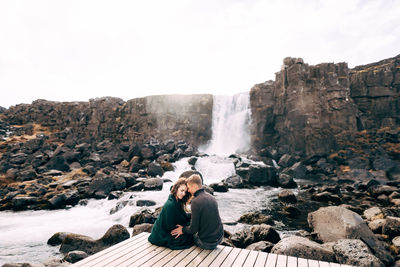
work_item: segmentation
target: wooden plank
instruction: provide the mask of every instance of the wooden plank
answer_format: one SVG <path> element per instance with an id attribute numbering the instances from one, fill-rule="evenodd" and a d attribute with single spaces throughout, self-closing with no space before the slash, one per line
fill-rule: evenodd
<path id="1" fill-rule="evenodd" d="M 259 252 L 258 255 L 257 259 L 254 265 L 254 267 L 262 267 L 260 266 L 264 267 L 266 263 L 268 257 L 268 253 L 263 252 Z"/>
<path id="2" fill-rule="evenodd" d="M 210 265 L 212 267 L 219 267 L 225 259 L 230 253 L 233 249 L 232 247 L 224 247 L 223 249 Z"/>
<path id="3" fill-rule="evenodd" d="M 186 267 L 194 267 L 199 265 L 213 250 L 203 250 L 198 256 L 189 263 Z"/>
<path id="4" fill-rule="evenodd" d="M 148 237 L 149 233 L 142 233 L 133 237 L 123 241 L 115 245 L 105 249 L 80 261 L 74 264 L 70 265 L 72 267 L 72 266 L 75 267 L 82 266 L 97 258 L 101 257 L 112 252 L 113 251 L 125 246 L 131 243 Z"/>
<path id="5" fill-rule="evenodd" d="M 155 249 L 143 257 L 139 260 L 135 261 L 131 266 L 143 266 L 145 262 L 149 261 L 150 260 L 167 249 L 166 247 L 156 247 L 156 249 Z"/>
<path id="6" fill-rule="evenodd" d="M 121 260 L 117 259 L 119 260 L 118 263 L 114 262 L 110 265 L 107 265 L 107 267 L 110 266 L 132 266 L 133 264 L 157 249 L 160 247 L 153 245 L 151 245 L 151 246 L 145 249 L 144 249 L 139 253 L 131 253 L 128 255 L 126 255 L 125 259 Z"/>
<path id="7" fill-rule="evenodd" d="M 323 261 L 319 261 L 319 267 L 330 267 L 330 266 L 329 262 Z"/>
<path id="8" fill-rule="evenodd" d="M 288 256 L 287 263 L 287 267 L 297 267 L 297 259 L 296 257 Z"/>
<path id="9" fill-rule="evenodd" d="M 313 260 L 309 259 L 308 262 L 308 266 L 311 267 L 319 267 L 319 264 L 317 260 Z"/>
<path id="10" fill-rule="evenodd" d="M 258 251 L 254 251 L 252 250 L 247 257 L 245 262 L 244 262 L 242 266 L 246 267 L 249 266 L 254 266 L 255 262 L 256 262 L 257 258 L 259 252 Z"/>
<path id="11" fill-rule="evenodd" d="M 154 266 L 157 262 L 166 257 L 169 257 L 169 254 L 173 252 L 173 250 L 166 248 L 164 251 L 158 254 L 146 262 L 142 264 L 143 267 L 147 267 Z"/>
<path id="12" fill-rule="evenodd" d="M 265 266 L 268 267 L 275 267 L 276 265 L 276 263 L 278 256 L 277 254 L 269 253 L 268 256 L 267 261 Z"/>
<path id="13" fill-rule="evenodd" d="M 182 260 L 190 253 L 197 248 L 195 247 L 197 246 L 193 246 L 187 249 L 182 250 L 179 254 L 169 261 L 164 265 L 163 266 L 170 267 L 174 266 L 180 262 Z M 161 266 L 161 265 L 156 264 L 158 265 L 156 266 Z"/>
<path id="14" fill-rule="evenodd" d="M 184 267 L 188 265 L 193 259 L 199 256 L 199 254 L 204 250 L 199 247 L 196 247 L 196 248 L 176 265 L 174 266 L 180 267 Z"/>
<path id="15" fill-rule="evenodd" d="M 352 267 L 354 266 L 343 264 L 341 264 L 341 267 Z"/>
<path id="16" fill-rule="evenodd" d="M 200 263 L 199 267 L 204 267 L 209 266 L 222 251 L 224 248 L 225 247 L 220 245 L 215 249 Z"/>
<path id="17" fill-rule="evenodd" d="M 170 261 L 175 257 L 180 254 L 183 250 L 172 250 L 172 252 L 170 253 L 165 257 L 159 260 L 155 265 L 156 266 L 162 266 L 169 262 Z"/>
<path id="18" fill-rule="evenodd" d="M 250 250 L 242 249 L 237 257 L 235 261 L 232 265 L 232 267 L 239 267 L 243 266 L 243 265 L 247 258 L 250 252 Z"/>
<path id="19" fill-rule="evenodd" d="M 278 255 L 276 263 L 276 267 L 286 267 L 287 263 L 287 256 L 285 255 Z"/>
<path id="20" fill-rule="evenodd" d="M 298 258 L 298 267 L 308 267 L 308 263 L 307 259 L 302 258 Z"/>
<path id="21" fill-rule="evenodd" d="M 241 250 L 240 248 L 233 248 L 229 254 L 225 259 L 223 262 L 220 266 L 223 267 L 230 267 L 236 259 L 239 254 Z"/>
<path id="22" fill-rule="evenodd" d="M 135 240 L 138 242 L 132 242 L 122 247 L 117 248 L 117 249 L 110 252 L 94 259 L 85 264 L 84 266 L 97 266 L 101 264 L 102 264 L 105 259 L 112 259 L 117 257 L 122 254 L 127 252 L 128 251 L 135 250 L 136 248 L 148 243 L 147 238 L 148 237 L 146 237 L 139 240 Z"/>
<path id="23" fill-rule="evenodd" d="M 330 267 L 341 267 L 341 265 L 337 263 L 334 263 L 330 262 L 329 265 L 330 263 Z"/>
<path id="24" fill-rule="evenodd" d="M 112 257 L 108 257 L 104 259 L 100 262 L 96 264 L 96 267 L 99 266 L 108 266 L 106 267 L 115 266 L 119 266 L 124 262 L 138 254 L 147 249 L 150 248 L 157 247 L 148 242 L 145 243 L 131 249 L 125 250 L 118 253 L 113 254 Z"/>

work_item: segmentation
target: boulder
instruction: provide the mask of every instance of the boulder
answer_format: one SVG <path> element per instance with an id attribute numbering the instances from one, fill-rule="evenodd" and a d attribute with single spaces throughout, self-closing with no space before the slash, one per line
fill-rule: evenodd
<path id="1" fill-rule="evenodd" d="M 319 240 L 326 242 L 333 242 L 341 239 L 374 238 L 374 235 L 363 220 L 359 214 L 344 208 L 335 206 L 330 206 L 321 208 L 314 212 L 308 213 L 308 222 L 310 226 L 318 236 Z"/>
<path id="2" fill-rule="evenodd" d="M 67 235 L 71 234 L 73 233 L 65 232 L 58 232 L 54 234 L 47 242 L 48 245 L 55 246 L 59 245 L 63 242 Z"/>
<path id="3" fill-rule="evenodd" d="M 296 236 L 291 236 L 281 240 L 272 248 L 271 253 L 281 254 L 289 256 L 298 257 L 309 259 L 324 261 L 335 262 L 335 255 L 333 251 L 328 249 L 324 247 L 320 244 L 310 240 L 304 237 Z"/>
<path id="4" fill-rule="evenodd" d="M 164 173 L 164 170 L 161 165 L 156 162 L 153 162 L 149 164 L 147 168 L 147 172 L 150 177 L 158 177 L 156 176 L 162 177 Z"/>
<path id="5" fill-rule="evenodd" d="M 294 193 L 290 190 L 281 190 L 283 191 L 279 192 L 278 197 L 279 200 L 286 203 L 296 203 L 297 201 L 297 199 Z"/>
<path id="6" fill-rule="evenodd" d="M 151 233 L 153 225 L 154 224 L 147 223 L 144 223 L 136 225 L 133 227 L 132 236 L 132 237 L 139 234 L 143 232 L 146 232 Z"/>
<path id="7" fill-rule="evenodd" d="M 223 182 L 218 182 L 220 183 L 213 183 L 209 185 L 214 191 L 215 192 L 228 192 L 228 185 Z"/>
<path id="8" fill-rule="evenodd" d="M 381 209 L 378 207 L 372 207 L 364 211 L 363 215 L 366 219 L 370 221 L 371 220 L 373 220 L 373 218 L 381 214 L 383 214 Z"/>
<path id="9" fill-rule="evenodd" d="M 286 168 L 292 166 L 294 164 L 295 160 L 293 157 L 287 154 L 284 154 L 280 159 L 278 162 L 278 165 L 284 168 Z"/>
<path id="10" fill-rule="evenodd" d="M 87 236 L 75 234 L 71 234 L 67 235 L 62 243 L 60 248 L 60 252 L 65 253 L 76 250 L 83 251 L 90 255 L 98 252 L 104 249 L 120 242 L 129 238 L 130 237 L 129 233 L 125 227 L 117 224 L 108 229 L 108 230 L 101 239 L 95 240 Z"/>
<path id="11" fill-rule="evenodd" d="M 248 177 L 247 175 L 247 180 L 250 184 L 259 185 L 277 185 L 278 178 L 274 167 L 265 165 L 257 164 L 253 164 L 249 166 Z"/>
<path id="12" fill-rule="evenodd" d="M 266 241 L 258 241 L 260 242 L 253 243 L 246 247 L 247 250 L 252 250 L 266 252 L 270 252 L 274 245 L 273 243 Z"/>
<path id="13" fill-rule="evenodd" d="M 269 224 L 274 224 L 274 222 L 271 216 L 264 215 L 258 212 L 252 212 L 245 214 L 240 217 L 239 222 L 243 223 L 252 224 L 264 224 L 262 223 Z"/>
<path id="14" fill-rule="evenodd" d="M 386 219 L 376 219 L 368 223 L 368 227 L 373 231 L 371 232 L 378 234 L 382 234 L 383 230 L 383 227 L 386 223 Z"/>
<path id="15" fill-rule="evenodd" d="M 76 251 L 71 251 L 66 254 L 63 259 L 64 260 L 70 263 L 75 263 L 87 257 L 88 257 L 88 255 L 87 253 L 83 251 L 75 250 Z"/>
<path id="16" fill-rule="evenodd" d="M 243 182 L 243 178 L 241 176 L 237 175 L 233 175 L 233 176 L 227 178 L 222 181 L 225 184 L 230 188 L 243 188 L 244 186 Z"/>
<path id="17" fill-rule="evenodd" d="M 288 173 L 283 173 L 283 172 L 279 174 L 279 178 L 278 183 L 282 188 L 297 188 L 297 184 L 294 180 Z"/>
<path id="18" fill-rule="evenodd" d="M 148 191 L 151 190 L 162 190 L 163 186 L 163 180 L 159 178 L 148 178 L 150 179 L 146 179 L 144 183 L 144 190 Z"/>
<path id="19" fill-rule="evenodd" d="M 306 176 L 307 170 L 305 166 L 300 162 L 297 162 L 290 167 L 283 170 L 282 173 L 286 173 L 287 174 L 294 179 L 304 179 Z"/>
<path id="20" fill-rule="evenodd" d="M 329 192 L 322 192 L 320 193 L 316 193 L 311 196 L 311 199 L 316 201 L 323 202 L 332 202 L 336 204 L 340 204 L 341 202 L 341 200 L 339 196 L 335 194 L 333 194 Z"/>
<path id="21" fill-rule="evenodd" d="M 139 224 L 148 223 L 153 224 L 157 218 L 159 214 L 151 212 L 149 209 L 142 209 L 131 216 L 129 224 L 129 227 L 134 227 L 134 226 Z"/>
<path id="22" fill-rule="evenodd" d="M 114 175 L 108 175 L 104 173 L 102 171 L 98 171 L 92 181 L 90 183 L 87 192 L 89 196 L 95 196 L 97 192 L 101 194 L 97 194 L 98 196 L 102 195 L 106 197 L 108 196 L 108 195 L 111 191 L 120 190 L 124 189 L 126 186 L 126 182 L 124 178 Z"/>
<path id="23" fill-rule="evenodd" d="M 373 254 L 365 243 L 358 239 L 341 239 L 336 242 L 333 246 L 333 250 L 335 253 L 336 258 L 339 263 L 357 266 L 365 266 L 382 267 L 386 266 Z"/>
<path id="24" fill-rule="evenodd" d="M 398 217 L 388 216 L 387 215 L 385 224 L 384 224 L 382 229 L 382 233 L 388 235 L 392 238 L 396 236 L 400 235 L 400 218 Z"/>
<path id="25" fill-rule="evenodd" d="M 369 247 L 374 249 L 374 254 L 385 264 L 391 263 L 393 259 L 387 251 L 384 246 L 375 236 L 371 230 L 362 219 L 361 216 L 354 212 L 344 208 L 335 206 L 330 206 L 321 208 L 314 212 L 308 214 L 308 223 L 317 235 L 318 239 L 324 242 L 334 242 L 343 239 L 362 239 Z"/>
<path id="26" fill-rule="evenodd" d="M 23 196 L 15 196 L 12 200 L 12 204 L 13 210 L 17 211 L 22 210 L 29 209 L 29 206 L 32 205 L 38 204 L 38 199 L 37 197 Z"/>
<path id="27" fill-rule="evenodd" d="M 276 243 L 280 241 L 280 237 L 278 233 L 272 226 L 265 224 L 261 224 L 259 225 L 255 225 L 251 228 L 251 232 L 255 233 L 254 234 L 254 241 L 268 241 L 272 243 Z"/>
<path id="28" fill-rule="evenodd" d="M 151 200 L 137 200 L 136 202 L 136 206 L 141 206 L 139 207 L 148 206 L 152 206 L 156 205 L 156 202 Z"/>
<path id="29" fill-rule="evenodd" d="M 248 230 L 244 229 L 233 234 L 230 238 L 231 242 L 235 245 L 234 246 L 241 248 L 244 248 L 248 246 L 252 243 L 254 242 L 254 233 Z"/>

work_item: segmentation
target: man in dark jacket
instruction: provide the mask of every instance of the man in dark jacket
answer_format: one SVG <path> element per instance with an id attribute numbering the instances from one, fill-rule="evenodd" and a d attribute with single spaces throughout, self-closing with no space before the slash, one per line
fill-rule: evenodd
<path id="1" fill-rule="evenodd" d="M 222 241 L 224 232 L 218 209 L 218 205 L 214 197 L 202 189 L 202 181 L 199 175 L 195 174 L 188 178 L 187 182 L 188 192 L 194 196 L 191 203 L 192 216 L 190 225 L 184 227 L 179 225 L 170 233 L 177 238 L 183 234 L 192 234 L 196 245 L 204 249 L 215 249 L 218 244 Z"/>

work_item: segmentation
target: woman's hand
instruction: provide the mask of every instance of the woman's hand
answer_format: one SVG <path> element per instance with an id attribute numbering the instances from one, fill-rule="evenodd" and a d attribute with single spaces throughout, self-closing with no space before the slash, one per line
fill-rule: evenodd
<path id="1" fill-rule="evenodd" d="M 183 234 L 182 228 L 184 227 L 182 226 L 178 224 L 177 226 L 176 224 L 177 228 L 176 228 L 169 233 L 173 236 L 175 236 L 175 239 L 179 237 L 179 236 Z"/>

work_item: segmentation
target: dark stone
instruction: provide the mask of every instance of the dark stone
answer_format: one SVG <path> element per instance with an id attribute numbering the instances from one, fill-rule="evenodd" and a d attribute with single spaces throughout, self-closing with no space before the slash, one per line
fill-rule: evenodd
<path id="1" fill-rule="evenodd" d="M 287 154 L 284 154 L 280 159 L 278 163 L 278 165 L 284 168 L 292 166 L 294 164 L 295 160 L 293 157 Z"/>
<path id="2" fill-rule="evenodd" d="M 251 232 L 255 233 L 254 234 L 254 238 L 255 242 L 262 241 L 268 241 L 272 243 L 276 243 L 280 241 L 281 240 L 278 232 L 272 226 L 265 224 L 261 224 L 259 225 L 255 225 L 251 228 Z"/>
<path id="3" fill-rule="evenodd" d="M 48 245 L 55 246 L 60 245 L 66 237 L 68 235 L 72 233 L 66 232 L 58 232 L 54 234 L 47 242 Z"/>
<path id="4" fill-rule="evenodd" d="M 162 190 L 163 186 L 163 182 L 162 179 L 158 178 L 148 178 L 144 183 L 144 190 L 148 191 L 149 190 Z"/>
<path id="5" fill-rule="evenodd" d="M 223 180 L 222 182 L 228 186 L 230 188 L 243 188 L 244 186 L 243 182 L 243 178 L 242 177 L 238 175 L 234 175 L 234 176 L 229 177 Z"/>
<path id="6" fill-rule="evenodd" d="M 273 167 L 269 166 L 257 165 L 251 165 L 249 168 L 248 177 L 248 181 L 250 184 L 259 185 L 277 185 L 277 176 L 276 171 Z"/>
<path id="7" fill-rule="evenodd" d="M 197 157 L 192 157 L 188 159 L 188 162 L 189 164 L 194 166 L 196 163 L 198 159 Z"/>
<path id="8" fill-rule="evenodd" d="M 240 217 L 239 222 L 243 223 L 252 224 L 264 224 L 262 223 L 269 224 L 274 224 L 273 220 L 271 216 L 263 215 L 257 212 L 252 212 L 245 214 Z"/>
<path id="9" fill-rule="evenodd" d="M 151 233 L 153 225 L 153 224 L 146 223 L 142 223 L 134 226 L 132 232 L 132 237 L 137 235 L 143 232 L 146 232 Z"/>
<path id="10" fill-rule="evenodd" d="M 329 192 L 320 192 L 322 193 L 317 193 L 312 195 L 311 198 L 313 200 L 323 202 L 332 202 L 336 204 L 340 204 L 341 202 L 341 201 L 340 197 L 336 195 Z"/>
<path id="11" fill-rule="evenodd" d="M 274 245 L 273 243 L 266 241 L 260 241 L 251 244 L 245 248 L 248 250 L 252 250 L 265 252 L 269 253 L 273 247 Z"/>
<path id="12" fill-rule="evenodd" d="M 154 213 L 147 209 L 142 209 L 144 210 L 141 210 L 131 216 L 129 224 L 129 227 L 133 227 L 138 224 L 148 223 L 153 224 L 155 221 L 158 215 Z"/>
<path id="13" fill-rule="evenodd" d="M 297 199 L 295 195 L 292 191 L 288 190 L 282 190 L 278 195 L 278 199 L 283 202 L 290 203 L 296 203 L 297 201 Z"/>
<path id="14" fill-rule="evenodd" d="M 218 182 L 220 183 L 213 183 L 209 185 L 215 192 L 228 192 L 228 185 L 222 182 Z"/>
<path id="15" fill-rule="evenodd" d="M 157 162 L 153 162 L 148 165 L 147 170 L 148 175 L 152 177 L 158 177 L 156 176 L 162 177 L 164 173 L 164 171 L 160 164 L 156 163 Z"/>
<path id="16" fill-rule="evenodd" d="M 295 179 L 304 179 L 306 176 L 307 170 L 305 166 L 300 162 L 297 162 L 290 167 L 283 170 L 282 173 L 285 173 Z"/>
<path id="17" fill-rule="evenodd" d="M 283 173 L 283 172 L 279 174 L 279 178 L 278 183 L 282 188 L 297 188 L 297 184 L 294 180 L 288 173 Z"/>
<path id="18" fill-rule="evenodd" d="M 146 206 L 152 206 L 156 205 L 156 202 L 151 200 L 137 200 L 136 202 L 136 206 L 141 206 L 139 207 Z"/>
<path id="19" fill-rule="evenodd" d="M 135 184 L 128 188 L 129 191 L 142 191 L 144 188 L 144 184 L 143 182 L 139 182 Z"/>
<path id="20" fill-rule="evenodd" d="M 87 257 L 88 257 L 88 255 L 87 253 L 82 251 L 77 250 L 75 251 L 71 251 L 67 253 L 63 259 L 64 260 L 70 263 L 75 263 Z"/>
<path id="21" fill-rule="evenodd" d="M 239 248 L 244 248 L 248 246 L 252 243 L 254 242 L 254 233 L 248 230 L 242 230 L 233 234 L 230 238 L 230 239 L 235 246 Z"/>

